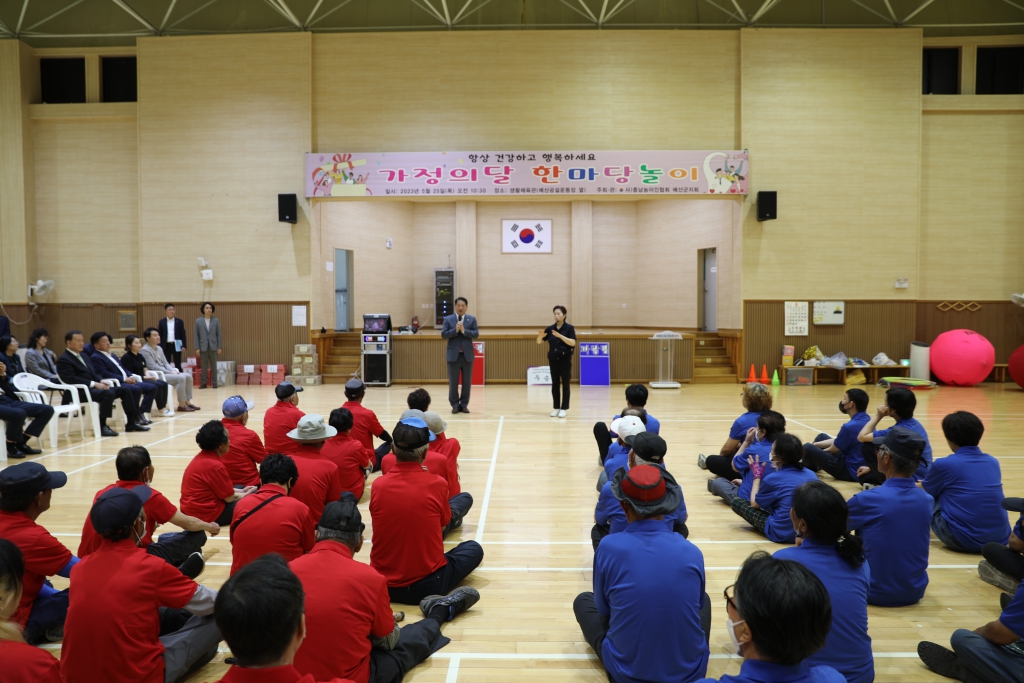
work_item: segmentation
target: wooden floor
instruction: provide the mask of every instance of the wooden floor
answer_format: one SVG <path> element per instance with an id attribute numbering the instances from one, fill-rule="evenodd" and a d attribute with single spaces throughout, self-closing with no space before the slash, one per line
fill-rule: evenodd
<path id="1" fill-rule="evenodd" d="M 570 607 L 576 594 L 592 588 L 590 532 L 599 470 L 591 427 L 624 407 L 623 387 L 573 389 L 573 404 L 567 419 L 549 419 L 550 393 L 546 387 L 498 386 L 474 388 L 470 415 L 452 416 L 444 409 L 446 386 L 427 386 L 449 426 L 448 434 L 462 441 L 460 468 L 463 488 L 476 499 L 462 529 L 451 536 L 450 545 L 471 538 L 482 542 L 487 556 L 468 581 L 483 595 L 477 606 L 442 629 L 453 642 L 407 676 L 415 682 L 606 681 L 601 666 L 582 639 Z M 696 453 L 717 453 L 731 423 L 741 411 L 738 385 L 706 385 L 654 391 L 647 408 L 662 421 L 661 433 L 670 445 L 666 463 L 684 489 L 692 538 L 704 554 L 713 614 L 709 676 L 738 672 L 740 661 L 730 656 L 724 621 L 723 588 L 733 582 L 741 561 L 757 548 L 772 551 L 780 547 L 759 537 L 705 488 L 708 474 L 695 466 Z M 916 656 L 916 644 L 924 638 L 946 644 L 954 628 L 974 628 L 997 617 L 999 592 L 976 577 L 979 556 L 951 553 L 932 539 L 930 585 L 923 601 L 913 608 L 869 609 L 878 682 L 947 681 L 925 670 Z M 53 495 L 53 507 L 38 520 L 74 551 L 93 494 L 117 478 L 112 460 L 119 448 L 136 442 L 147 446 L 156 461 L 155 487 L 177 502 L 181 473 L 196 450 L 194 433 L 205 420 L 219 417 L 218 404 L 236 391 L 231 387 L 195 392 L 202 412 L 158 420 L 150 433 L 98 440 L 62 439 L 58 450 L 46 450 L 41 463 L 69 473 L 68 485 Z M 1024 495 L 1024 455 L 1020 447 L 1024 421 L 1024 391 L 1009 383 L 972 389 L 944 388 L 918 394 L 918 417 L 929 431 L 936 457 L 948 454 L 939 426 L 943 415 L 960 408 L 977 413 L 988 429 L 981 446 L 1001 460 L 1006 495 Z M 821 431 L 834 434 L 846 418 L 837 411 L 843 387 L 773 387 L 776 408 L 787 417 L 789 430 L 806 440 Z M 403 410 L 410 387 L 370 388 L 365 402 L 389 431 Z M 226 578 L 230 564 L 230 546 L 225 536 L 211 539 L 206 546 L 208 566 L 200 581 L 216 589 Z M 341 386 L 307 387 L 299 407 L 326 415 L 344 401 Z M 256 403 L 249 425 L 262 433 L 262 415 L 274 398 L 270 387 L 240 387 L 242 395 Z M 216 681 L 225 668 L 222 654 L 191 681 Z M 849 497 L 859 489 L 822 476 Z M 884 391 L 869 386 L 873 411 Z M 366 509 L 367 494 L 362 505 L 369 541 L 373 527 Z M 418 620 L 415 608 L 394 606 Z M 62 589 L 68 582 L 57 577 L 55 585 Z M 368 547 L 357 557 L 368 562 Z"/>

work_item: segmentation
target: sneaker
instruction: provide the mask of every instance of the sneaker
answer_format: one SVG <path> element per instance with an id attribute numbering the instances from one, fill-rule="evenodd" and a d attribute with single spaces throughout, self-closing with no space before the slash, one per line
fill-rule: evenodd
<path id="1" fill-rule="evenodd" d="M 1013 598 L 1013 595 L 1004 591 L 1000 596 L 1000 604 L 1001 610 L 1005 611 L 1009 605 Z"/>
<path id="2" fill-rule="evenodd" d="M 917 652 L 923 663 L 932 671 L 946 677 L 964 681 L 964 670 L 960 663 L 958 656 L 951 650 L 934 643 L 923 641 L 918 644 Z"/>
<path id="3" fill-rule="evenodd" d="M 1017 581 L 1011 576 L 998 570 L 987 560 L 982 560 L 978 566 L 979 577 L 984 581 L 1005 591 L 1013 595 L 1021 583 Z"/>
<path id="4" fill-rule="evenodd" d="M 52 643 L 62 641 L 64 636 L 64 623 L 48 627 L 44 633 L 45 640 Z"/>
<path id="5" fill-rule="evenodd" d="M 554 410 L 550 413 L 550 417 L 558 417 L 559 414 L 559 410 L 555 409 L 557 410 Z"/>
<path id="6" fill-rule="evenodd" d="M 565 410 L 559 410 L 557 413 L 557 417 L 560 418 L 565 418 L 567 414 Z"/>
<path id="7" fill-rule="evenodd" d="M 700 469 L 707 470 L 706 461 L 707 456 L 702 453 L 698 455 L 697 464 Z"/>
<path id="8" fill-rule="evenodd" d="M 164 417 L 172 417 L 176 414 L 175 413 L 172 409 L 168 408 L 164 410 L 163 410 L 161 414 Z"/>
<path id="9" fill-rule="evenodd" d="M 202 574 L 205 568 L 205 561 L 201 552 L 194 552 L 178 567 L 182 574 L 193 580 Z"/>
<path id="10" fill-rule="evenodd" d="M 436 595 L 428 596 L 421 601 L 419 606 L 424 615 L 428 615 L 434 607 L 440 605 L 449 607 L 449 616 L 447 620 L 451 621 L 456 616 L 464 612 L 477 603 L 480 598 L 479 592 L 473 588 L 465 586 L 457 588 L 446 596 Z"/>
<path id="11" fill-rule="evenodd" d="M 869 490 L 875 488 L 876 488 L 877 485 L 869 483 L 863 483 L 862 486 L 862 490 Z"/>

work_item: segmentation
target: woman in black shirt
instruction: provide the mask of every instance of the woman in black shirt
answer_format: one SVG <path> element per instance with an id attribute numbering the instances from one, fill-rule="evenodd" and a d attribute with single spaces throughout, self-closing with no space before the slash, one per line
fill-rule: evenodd
<path id="1" fill-rule="evenodd" d="M 558 305 L 553 308 L 555 324 L 538 331 L 537 343 L 549 342 L 548 358 L 552 383 L 553 410 L 550 416 L 564 418 L 569 405 L 573 349 L 576 345 L 576 335 L 573 326 L 565 321 L 567 310 L 564 306 Z"/>

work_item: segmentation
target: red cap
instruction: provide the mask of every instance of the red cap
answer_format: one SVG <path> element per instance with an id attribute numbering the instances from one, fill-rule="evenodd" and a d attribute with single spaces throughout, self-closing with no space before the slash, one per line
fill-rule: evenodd
<path id="1" fill-rule="evenodd" d="M 621 484 L 621 491 L 631 499 L 640 502 L 649 503 L 661 500 L 666 494 L 666 485 L 661 468 L 648 465 L 641 465 L 629 469 Z"/>

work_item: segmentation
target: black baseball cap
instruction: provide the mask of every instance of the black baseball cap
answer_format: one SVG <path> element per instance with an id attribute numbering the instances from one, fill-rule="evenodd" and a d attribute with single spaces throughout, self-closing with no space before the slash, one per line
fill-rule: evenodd
<path id="1" fill-rule="evenodd" d="M 361 521 L 361 515 L 358 509 L 356 497 L 350 492 L 344 492 L 340 500 L 328 503 L 325 507 L 318 523 L 318 527 L 344 532 L 364 532 L 365 526 Z"/>
<path id="2" fill-rule="evenodd" d="M 37 493 L 63 487 L 67 482 L 67 475 L 60 471 L 49 471 L 42 465 L 33 461 L 16 464 L 0 471 L 0 488 L 12 491 Z"/>
<path id="3" fill-rule="evenodd" d="M 662 462 L 667 451 L 667 445 L 664 439 L 652 432 L 645 431 L 637 434 L 632 438 L 631 448 L 637 456 L 646 462 L 658 464 Z"/>
<path id="4" fill-rule="evenodd" d="M 406 450 L 414 450 L 423 446 L 436 439 L 435 435 L 430 431 L 425 421 L 415 417 L 409 417 L 400 421 L 396 426 L 392 434 L 395 445 Z"/>
<path id="5" fill-rule="evenodd" d="M 1018 497 L 1007 497 L 1002 500 L 1002 507 L 1007 510 L 1024 513 L 1024 498 Z"/>
<path id="6" fill-rule="evenodd" d="M 286 381 L 277 385 L 275 389 L 275 393 L 278 400 L 283 400 L 288 398 L 298 392 L 302 392 L 303 388 Z"/>
<path id="7" fill-rule="evenodd" d="M 352 378 L 347 381 L 345 385 L 345 390 L 360 390 L 365 389 L 365 384 L 361 379 L 357 378 Z"/>
<path id="8" fill-rule="evenodd" d="M 924 461 L 923 454 L 926 444 L 924 438 L 912 430 L 902 427 L 893 427 L 882 437 L 873 438 L 874 445 L 884 445 L 890 451 L 907 459 Z"/>
<path id="9" fill-rule="evenodd" d="M 152 490 L 146 484 L 129 489 L 114 487 L 107 491 L 99 497 L 93 505 L 90 512 L 90 520 L 93 526 L 98 533 L 119 531 L 133 524 L 142 509 L 145 502 L 149 500 Z"/>

